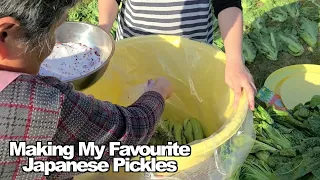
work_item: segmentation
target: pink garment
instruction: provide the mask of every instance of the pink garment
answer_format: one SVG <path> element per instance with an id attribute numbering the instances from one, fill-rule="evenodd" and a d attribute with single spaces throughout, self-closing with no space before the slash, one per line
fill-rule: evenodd
<path id="1" fill-rule="evenodd" d="M 1 71 L 0 69 L 0 92 L 4 89 L 13 81 L 19 76 L 24 73 L 13 72 L 7 71 Z"/>

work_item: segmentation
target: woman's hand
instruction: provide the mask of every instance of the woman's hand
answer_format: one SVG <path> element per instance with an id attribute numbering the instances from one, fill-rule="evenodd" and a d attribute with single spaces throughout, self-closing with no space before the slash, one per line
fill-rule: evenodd
<path id="1" fill-rule="evenodd" d="M 153 91 L 157 92 L 161 94 L 165 100 L 170 98 L 172 95 L 173 91 L 173 87 L 172 85 L 167 79 L 163 77 L 160 77 L 154 81 L 153 80 L 149 80 L 148 82 L 148 86 L 147 91 Z"/>
<path id="2" fill-rule="evenodd" d="M 225 76 L 225 80 L 228 85 L 232 88 L 235 94 L 234 103 L 236 109 L 242 94 L 242 89 L 246 92 L 249 102 L 249 106 L 251 110 L 254 110 L 254 99 L 256 91 L 256 88 L 254 84 L 253 78 L 243 62 L 242 57 L 243 20 L 241 9 L 237 7 L 230 7 L 223 10 L 218 14 L 219 26 L 222 36 L 224 40 L 225 50 L 227 58 Z"/>
<path id="3" fill-rule="evenodd" d="M 225 82 L 230 86 L 228 87 L 232 88 L 235 94 L 234 101 L 234 105 L 236 109 L 237 107 L 242 94 L 242 89 L 246 92 L 248 98 L 250 110 L 254 110 L 254 98 L 257 91 L 254 82 L 253 78 L 249 71 L 245 65 L 242 60 L 227 60 L 225 72 Z"/>

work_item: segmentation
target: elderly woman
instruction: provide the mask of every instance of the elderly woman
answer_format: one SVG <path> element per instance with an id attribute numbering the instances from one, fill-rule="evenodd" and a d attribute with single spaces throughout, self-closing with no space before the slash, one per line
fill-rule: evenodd
<path id="1" fill-rule="evenodd" d="M 225 82 L 235 91 L 235 105 L 237 105 L 240 98 L 242 89 L 248 94 L 250 108 L 254 109 L 254 95 L 256 91 L 252 76 L 244 64 L 242 58 L 242 33 L 243 24 L 241 0 L 99 0 L 99 21 L 100 27 L 109 32 L 117 15 L 118 14 L 118 21 L 119 27 L 116 33 L 117 40 L 135 36 L 155 34 L 165 34 L 182 36 L 188 38 L 201 42 L 212 44 L 213 40 L 212 10 L 214 10 L 214 14 L 218 19 L 221 32 L 224 41 L 227 59 L 225 73 Z M 117 12 L 121 1 L 122 5 L 119 15 Z"/>
<path id="2" fill-rule="evenodd" d="M 37 141 L 47 142 L 51 141 L 56 145 L 76 144 L 80 141 L 92 141 L 99 145 L 108 145 L 112 141 L 119 141 L 123 144 L 132 145 L 147 144 L 164 109 L 164 101 L 171 96 L 172 86 L 166 79 L 160 78 L 153 83 L 145 93 L 134 103 L 128 107 L 124 107 L 94 99 L 74 90 L 71 84 L 64 83 L 53 77 L 42 77 L 37 75 L 42 62 L 51 52 L 55 44 L 55 29 L 63 23 L 67 16 L 67 10 L 75 5 L 78 0 L 18 0 L 12 1 L 2 0 L 0 12 L 0 126 L 0 150 L 0 179 L 63 179 L 72 177 L 72 173 L 55 173 L 45 178 L 43 173 L 27 173 L 22 171 L 22 166 L 27 164 L 27 157 L 19 157 L 9 156 L 9 141 L 25 141 L 27 145 L 33 144 Z M 80 157 L 76 160 L 91 161 L 92 157 Z M 110 160 L 106 152 L 101 160 Z M 44 160 L 59 160 L 59 158 L 45 159 Z"/>

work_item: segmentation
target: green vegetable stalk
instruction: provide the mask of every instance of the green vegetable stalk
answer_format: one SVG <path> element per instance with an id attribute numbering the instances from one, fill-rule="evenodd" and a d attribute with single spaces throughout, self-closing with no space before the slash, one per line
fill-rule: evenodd
<path id="1" fill-rule="evenodd" d="M 270 11 L 267 12 L 268 15 L 273 21 L 278 22 L 283 22 L 287 20 L 288 16 L 287 12 L 285 10 L 284 11 L 282 7 L 276 7 Z"/>
<path id="2" fill-rule="evenodd" d="M 301 24 L 299 33 L 302 39 L 311 47 L 315 47 L 317 44 L 319 30 L 317 26 L 318 26 L 317 23 L 318 22 L 312 21 L 304 17 L 303 16 L 300 20 L 300 24 Z"/>
<path id="3" fill-rule="evenodd" d="M 257 140 L 256 140 L 254 144 L 253 148 L 252 148 L 250 153 L 256 153 L 260 151 L 264 151 L 273 152 L 277 151 L 277 149 L 269 145 L 264 143 Z"/>
<path id="4" fill-rule="evenodd" d="M 298 120 L 302 120 L 302 121 L 306 119 L 310 116 L 312 115 L 311 111 L 309 111 L 306 107 L 302 107 L 300 108 L 293 113 L 294 117 L 298 119 Z"/>
<path id="5" fill-rule="evenodd" d="M 286 111 L 282 111 L 278 110 L 273 106 L 272 107 L 271 106 L 272 110 L 270 113 L 271 117 L 277 121 L 279 123 L 283 125 L 287 125 L 285 124 L 291 125 L 299 129 L 308 129 L 309 127 L 305 124 L 297 120 L 290 114 Z"/>
<path id="6" fill-rule="evenodd" d="M 291 146 L 291 145 L 290 141 L 283 136 L 280 132 L 267 123 L 263 122 L 262 121 L 261 126 L 265 131 L 270 138 L 271 139 L 275 142 L 273 143 L 275 143 L 283 148 L 290 148 Z"/>
<path id="7" fill-rule="evenodd" d="M 240 175 L 240 179 L 247 180 L 278 180 L 278 179 L 274 174 L 272 170 L 267 164 L 260 160 L 259 160 L 251 155 L 249 155 L 249 156 L 242 167 L 242 170 Z"/>
<path id="8" fill-rule="evenodd" d="M 304 49 L 303 45 L 299 43 L 298 38 L 296 35 L 297 33 L 293 30 L 291 30 L 285 29 L 283 33 L 279 33 L 278 35 L 281 41 L 284 45 L 286 51 L 290 53 L 291 55 L 296 56 L 300 56 L 304 53 Z"/>
<path id="9" fill-rule="evenodd" d="M 313 171 L 318 170 L 320 166 L 320 147 L 312 149 L 300 156 L 298 156 L 290 161 L 290 162 L 282 164 L 277 167 L 279 167 L 275 172 L 279 178 L 284 179 L 297 179 L 302 177 Z"/>
<path id="10" fill-rule="evenodd" d="M 256 157 L 260 160 L 265 162 L 266 164 L 268 161 L 268 157 L 269 159 L 270 153 L 267 151 L 260 151 L 256 153 L 255 152 Z"/>
<path id="11" fill-rule="evenodd" d="M 278 145 L 271 139 L 267 137 L 258 135 L 256 136 L 257 140 L 258 140 L 268 145 L 277 149 L 282 149 L 282 147 Z"/>
<path id="12" fill-rule="evenodd" d="M 317 7 L 313 5 L 314 6 L 303 6 L 301 9 L 301 14 L 302 16 L 307 18 L 313 21 L 318 21 L 316 20 L 320 19 L 320 8 Z"/>
<path id="13" fill-rule="evenodd" d="M 238 170 L 235 170 L 237 171 L 233 173 L 229 180 L 240 180 L 240 176 L 242 172 L 241 173 L 242 168 L 240 168 L 242 167 L 238 168 Z"/>
<path id="14" fill-rule="evenodd" d="M 263 107 L 259 105 L 256 109 L 260 115 L 261 119 L 268 123 L 269 124 L 273 124 L 274 122 L 274 121 L 270 115 L 268 113 Z"/>
<path id="15" fill-rule="evenodd" d="M 320 9 L 320 5 L 318 1 L 314 0 L 307 0 L 312 3 L 317 7 Z"/>
<path id="16" fill-rule="evenodd" d="M 259 52 L 265 55 L 269 60 L 276 61 L 278 60 L 279 45 L 275 38 L 275 36 L 274 32 L 268 32 L 263 29 L 260 31 L 254 31 L 249 35 L 252 40 L 253 40 L 256 47 L 257 49 L 258 47 Z"/>
<path id="17" fill-rule="evenodd" d="M 295 130 L 294 128 L 289 128 L 280 124 L 276 123 L 275 126 L 275 128 L 279 130 L 279 132 L 280 132 L 284 134 L 288 134 Z"/>
<path id="18" fill-rule="evenodd" d="M 314 108 L 318 107 L 319 109 L 320 105 L 320 95 L 316 95 L 312 97 L 310 101 L 310 107 L 312 108 Z"/>
<path id="19" fill-rule="evenodd" d="M 244 36 L 243 39 L 243 53 L 245 62 L 251 63 L 255 61 L 253 60 L 255 59 L 257 54 L 257 50 L 253 44 L 252 40 L 247 36 Z"/>
<path id="20" fill-rule="evenodd" d="M 292 18 L 296 18 L 300 16 L 299 5 L 299 4 L 295 2 L 296 3 L 291 3 L 284 6 L 283 7 Z"/>
<path id="21" fill-rule="evenodd" d="M 266 28 L 266 25 L 265 24 L 267 19 L 266 15 L 261 15 L 263 16 L 258 16 L 254 22 L 253 22 L 251 26 L 256 30 L 260 30 Z"/>

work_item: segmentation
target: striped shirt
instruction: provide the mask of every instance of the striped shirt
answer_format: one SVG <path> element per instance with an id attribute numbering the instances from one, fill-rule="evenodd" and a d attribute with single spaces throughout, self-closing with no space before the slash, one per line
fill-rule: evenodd
<path id="1" fill-rule="evenodd" d="M 216 16 L 224 9 L 230 7 L 237 7 L 241 9 L 241 0 L 213 0 L 211 4 L 211 0 L 136 0 L 124 0 L 121 9 L 117 19 L 119 25 L 116 34 L 116 40 L 120 40 L 125 38 L 142 35 L 161 34 L 182 36 L 191 39 L 211 44 L 213 43 L 213 26 L 212 19 Z"/>

